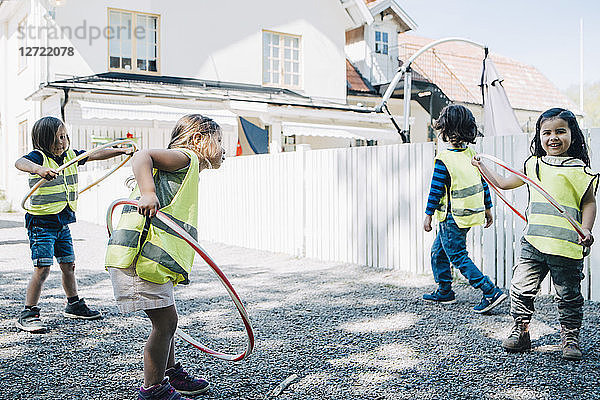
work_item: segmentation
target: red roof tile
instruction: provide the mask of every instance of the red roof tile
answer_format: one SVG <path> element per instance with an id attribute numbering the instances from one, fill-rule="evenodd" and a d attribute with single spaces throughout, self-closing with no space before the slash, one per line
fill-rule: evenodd
<path id="1" fill-rule="evenodd" d="M 367 85 L 362 78 L 360 74 L 350 62 L 346 58 L 346 73 L 348 88 L 351 90 L 359 92 L 371 92 L 371 89 Z"/>
<path id="2" fill-rule="evenodd" d="M 475 46 L 459 42 L 447 42 L 439 45 L 429 50 L 416 59 L 412 65 L 413 69 L 430 79 L 435 84 L 454 101 L 474 103 L 481 104 L 481 92 L 479 86 L 482 72 L 483 50 Z M 540 72 L 534 67 L 506 57 L 490 52 L 490 57 L 494 63 L 500 76 L 504 79 L 503 84 L 512 107 L 520 109 L 542 111 L 552 107 L 563 107 L 575 111 L 579 108 Z M 406 61 L 415 51 L 434 40 L 404 33 L 399 34 L 400 58 Z"/>

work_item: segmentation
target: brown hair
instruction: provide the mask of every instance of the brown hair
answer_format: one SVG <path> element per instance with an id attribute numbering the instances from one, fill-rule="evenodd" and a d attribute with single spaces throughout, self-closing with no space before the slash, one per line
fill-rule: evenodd
<path id="1" fill-rule="evenodd" d="M 190 114 L 184 116 L 178 120 L 171 134 L 171 139 L 167 148 L 187 148 L 195 152 L 198 156 L 201 168 L 218 168 L 221 164 L 223 155 L 220 140 L 222 135 L 220 126 L 213 119 L 197 114 Z"/>
<path id="2" fill-rule="evenodd" d="M 66 129 L 62 121 L 56 117 L 46 116 L 48 117 L 43 117 L 36 121 L 32 129 L 31 133 L 33 148 L 52 155 L 51 149 L 56 139 L 56 134 L 60 128 L 65 129 L 65 135 L 66 133 Z M 67 138 L 70 144 L 70 139 L 67 134 Z"/>

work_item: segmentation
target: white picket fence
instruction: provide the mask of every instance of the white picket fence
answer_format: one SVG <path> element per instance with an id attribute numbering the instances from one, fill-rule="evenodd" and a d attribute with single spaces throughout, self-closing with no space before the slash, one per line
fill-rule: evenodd
<path id="1" fill-rule="evenodd" d="M 422 224 L 432 171 L 435 148 L 433 143 L 421 143 L 306 151 L 232 158 L 228 158 L 220 169 L 203 171 L 200 177 L 199 210 L 199 239 L 329 261 L 353 263 L 379 268 L 396 269 L 416 274 L 430 274 L 430 248 L 436 232 L 424 232 Z M 509 287 L 513 268 L 517 262 L 524 223 L 493 194 L 495 224 L 487 229 L 473 228 L 468 236 L 468 247 L 475 263 L 500 286 Z M 115 198 L 126 196 L 128 191 L 122 183 L 125 177 L 131 175 L 130 170 L 124 169 L 96 188 L 81 203 L 78 218 L 104 224 L 106 206 Z M 526 135 L 484 138 L 475 148 L 479 151 L 499 157 L 514 166 L 521 167 L 529 151 L 529 141 Z M 593 250 L 585 264 L 584 297 L 600 301 L 600 274 L 597 269 L 600 254 Z M 164 147 L 168 132 L 148 129 L 139 133 L 143 138 L 142 147 Z M 527 189 L 523 187 L 505 194 L 522 211 L 527 205 Z M 600 166 L 595 149 L 600 147 L 600 141 L 591 136 L 590 141 L 592 152 L 592 166 Z M 98 167 L 81 173 L 81 182 L 91 181 L 98 173 Z M 552 293 L 551 282 L 547 278 L 543 285 L 543 293 Z M 103 128 L 110 137 L 119 137 L 119 130 Z M 74 130 L 84 136 L 81 126 Z"/>

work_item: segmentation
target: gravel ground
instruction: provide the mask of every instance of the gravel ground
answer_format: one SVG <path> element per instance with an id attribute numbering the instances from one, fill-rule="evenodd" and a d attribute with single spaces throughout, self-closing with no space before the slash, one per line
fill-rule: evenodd
<path id="1" fill-rule="evenodd" d="M 446 306 L 422 302 L 421 294 L 434 288 L 431 276 L 409 277 L 398 272 L 369 269 L 353 265 L 317 261 L 211 243 L 202 243 L 232 282 L 246 306 L 254 326 L 257 344 L 251 358 L 235 363 L 215 360 L 178 339 L 177 358 L 193 373 L 209 378 L 212 388 L 202 399 L 268 399 L 276 386 L 294 373 L 298 377 L 275 399 L 600 399 L 600 304 L 587 301 L 581 342 L 585 358 L 580 362 L 564 362 L 560 356 L 556 305 L 550 295 L 537 299 L 538 310 L 531 327 L 534 351 L 526 354 L 505 354 L 499 344 L 511 327 L 507 301 L 489 315 L 475 315 L 470 309 L 479 299 L 479 293 L 462 283 L 455 285 L 458 303 Z M 44 335 L 17 331 L 13 322 L 22 305 L 31 270 L 27 238 L 20 214 L 0 214 L 0 313 L 0 399 L 136 399 L 136 391 L 142 381 L 142 349 L 151 326 L 142 313 L 120 316 L 113 300 L 110 279 L 102 267 L 106 239 L 104 227 L 81 222 L 72 226 L 77 262 L 79 293 L 93 307 L 104 312 L 104 320 L 83 322 L 64 319 L 61 314 L 65 304 L 58 267 L 53 268 L 41 296 L 42 317 L 52 330 Z M 245 346 L 245 333 L 228 295 L 207 267 L 198 262 L 191 275 L 191 284 L 176 290 L 181 327 L 213 348 L 236 352 Z"/>

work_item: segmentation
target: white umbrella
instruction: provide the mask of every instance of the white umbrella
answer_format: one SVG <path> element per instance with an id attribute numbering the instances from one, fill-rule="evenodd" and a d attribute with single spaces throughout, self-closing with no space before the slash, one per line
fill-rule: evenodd
<path id="1" fill-rule="evenodd" d="M 522 133 L 520 126 L 515 113 L 511 106 L 502 83 L 503 80 L 498 73 L 493 63 L 489 57 L 484 58 L 484 68 L 481 83 L 483 98 L 484 120 L 484 136 L 508 135 Z"/>

